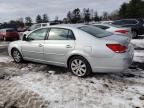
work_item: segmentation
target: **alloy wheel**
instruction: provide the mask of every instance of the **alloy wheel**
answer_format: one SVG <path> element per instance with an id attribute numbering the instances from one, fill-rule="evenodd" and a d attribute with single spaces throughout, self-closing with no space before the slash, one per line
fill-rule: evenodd
<path id="1" fill-rule="evenodd" d="M 21 60 L 21 56 L 19 52 L 20 51 L 14 50 L 13 53 L 13 57 L 16 62 L 20 62 Z"/>
<path id="2" fill-rule="evenodd" d="M 74 59 L 71 63 L 71 69 L 75 75 L 80 76 L 84 76 L 86 74 L 87 70 L 86 64 L 81 60 L 79 59 Z"/>

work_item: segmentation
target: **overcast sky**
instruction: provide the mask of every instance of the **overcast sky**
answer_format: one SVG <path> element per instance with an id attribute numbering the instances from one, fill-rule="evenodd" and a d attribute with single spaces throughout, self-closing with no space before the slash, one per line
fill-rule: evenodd
<path id="1" fill-rule="evenodd" d="M 124 2 L 128 2 L 130 0 L 0 0 L 0 22 L 8 21 L 13 19 L 13 20 L 17 19 L 21 17 L 32 16 L 30 17 L 35 18 L 37 14 L 41 14 L 41 15 L 45 13 L 50 17 L 50 20 L 52 20 L 56 17 L 54 16 L 59 16 L 59 20 L 60 19 L 64 18 L 69 10 L 72 10 L 76 8 L 81 8 L 79 9 L 87 8 L 91 8 L 98 11 L 99 14 L 102 14 L 103 12 L 104 11 L 111 12 L 117 9 L 119 9 L 120 5 Z"/>

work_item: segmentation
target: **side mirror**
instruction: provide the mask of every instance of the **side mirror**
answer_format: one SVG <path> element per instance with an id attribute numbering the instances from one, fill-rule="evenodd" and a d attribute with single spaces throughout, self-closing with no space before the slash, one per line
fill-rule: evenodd
<path id="1" fill-rule="evenodd" d="M 23 37 L 23 39 L 21 40 L 27 41 L 27 37 L 26 36 L 28 35 L 24 34 Z"/>
<path id="2" fill-rule="evenodd" d="M 23 41 L 32 41 L 34 39 L 30 38 L 27 38 L 27 35 L 25 33 L 23 36 Z"/>

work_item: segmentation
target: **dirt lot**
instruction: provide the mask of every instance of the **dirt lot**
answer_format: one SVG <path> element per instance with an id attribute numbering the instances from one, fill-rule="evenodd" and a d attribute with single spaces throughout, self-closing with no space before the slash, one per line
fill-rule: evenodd
<path id="1" fill-rule="evenodd" d="M 73 76 L 69 71 L 68 73 L 66 69 L 58 67 L 27 62 L 21 63 L 23 64 L 18 64 L 14 63 L 12 59 L 7 55 L 7 45 L 0 47 L 0 108 L 144 108 L 144 68 L 143 63 L 136 61 L 133 65 L 129 70 L 122 73 L 93 74 L 86 78 L 80 78 Z M 141 57 L 137 50 L 138 56 L 135 57 L 135 60 L 139 60 L 143 58 Z M 140 54 L 143 55 L 143 53 Z"/>

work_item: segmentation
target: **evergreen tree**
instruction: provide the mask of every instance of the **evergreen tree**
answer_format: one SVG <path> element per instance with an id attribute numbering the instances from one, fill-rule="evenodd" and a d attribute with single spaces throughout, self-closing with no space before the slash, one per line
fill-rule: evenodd
<path id="1" fill-rule="evenodd" d="M 25 23 L 27 26 L 31 26 L 32 25 L 32 21 L 31 16 L 30 18 L 29 16 L 25 18 Z"/>
<path id="2" fill-rule="evenodd" d="M 120 18 L 125 18 L 126 17 L 126 13 L 128 5 L 127 3 L 123 3 L 121 6 L 120 11 L 119 9 L 119 14 Z"/>
<path id="3" fill-rule="evenodd" d="M 48 18 L 47 14 L 43 14 L 43 23 L 45 23 L 49 22 L 49 18 Z"/>
<path id="4" fill-rule="evenodd" d="M 67 19 L 68 23 L 72 23 L 72 17 L 73 17 L 71 12 L 70 10 L 67 14 Z"/>
<path id="5" fill-rule="evenodd" d="M 131 0 L 130 2 L 126 4 L 125 2 L 121 7 L 119 12 L 119 16 L 122 18 L 140 18 L 144 17 L 144 1 L 142 0 Z"/>
<path id="6" fill-rule="evenodd" d="M 89 8 L 87 9 L 84 8 L 83 11 L 84 17 L 84 21 L 88 23 L 90 20 L 90 12 Z"/>
<path id="7" fill-rule="evenodd" d="M 98 15 L 97 11 L 95 11 L 94 16 L 94 21 L 99 21 L 100 20 Z"/>
<path id="8" fill-rule="evenodd" d="M 72 19 L 72 23 L 76 23 L 80 22 L 81 19 L 80 14 L 80 9 L 78 8 L 76 9 L 74 9 L 72 13 L 73 17 Z"/>
<path id="9" fill-rule="evenodd" d="M 37 15 L 36 19 L 36 23 L 42 23 L 43 21 L 40 15 Z"/>

